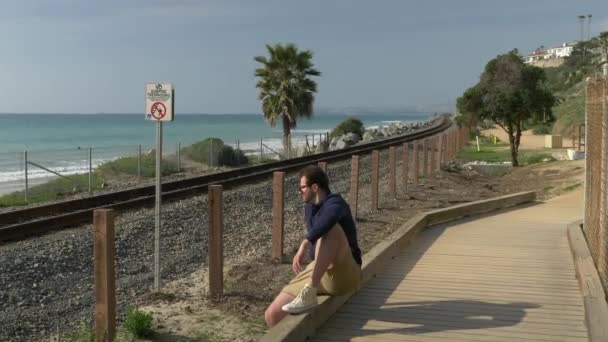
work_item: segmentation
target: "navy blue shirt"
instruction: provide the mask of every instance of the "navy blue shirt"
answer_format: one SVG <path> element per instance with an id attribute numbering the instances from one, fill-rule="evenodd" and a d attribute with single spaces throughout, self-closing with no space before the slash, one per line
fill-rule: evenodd
<path id="1" fill-rule="evenodd" d="M 353 219 L 349 205 L 345 201 L 339 194 L 335 194 L 329 193 L 327 197 L 318 204 L 308 203 L 305 206 L 305 219 L 307 230 L 307 239 L 312 245 L 309 251 L 310 256 L 314 261 L 315 242 L 337 224 L 342 228 L 346 236 L 353 256 L 358 265 L 362 265 L 361 253 L 357 241 L 357 235 L 355 223 Z"/>

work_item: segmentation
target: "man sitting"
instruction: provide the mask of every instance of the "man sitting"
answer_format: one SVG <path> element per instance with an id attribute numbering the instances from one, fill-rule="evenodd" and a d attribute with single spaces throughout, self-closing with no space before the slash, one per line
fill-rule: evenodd
<path id="1" fill-rule="evenodd" d="M 269 327 L 274 326 L 289 313 L 295 314 L 304 312 L 318 305 L 317 294 L 334 295 L 344 295 L 359 288 L 361 281 L 361 252 L 358 246 L 356 228 L 349 206 L 340 195 L 331 193 L 327 176 L 323 170 L 316 166 L 308 166 L 300 172 L 299 190 L 305 205 L 305 220 L 307 231 L 307 237 L 301 244 L 293 260 L 292 267 L 294 272 L 297 276 L 286 286 L 282 290 L 267 309 L 265 313 L 265 319 Z M 313 261 L 302 270 L 307 250 Z"/>

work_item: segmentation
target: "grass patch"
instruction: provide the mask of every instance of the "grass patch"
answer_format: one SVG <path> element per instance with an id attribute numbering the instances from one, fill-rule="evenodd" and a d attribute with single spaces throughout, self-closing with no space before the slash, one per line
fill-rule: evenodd
<path id="1" fill-rule="evenodd" d="M 138 163 L 139 161 L 137 156 L 132 156 L 128 157 L 123 157 L 104 163 L 97 168 L 97 171 L 106 176 L 126 175 L 137 176 L 138 174 Z M 151 154 L 142 155 L 141 176 L 146 177 L 155 177 L 156 163 L 155 155 Z M 177 172 L 177 164 L 174 162 L 166 160 L 162 160 L 161 165 L 161 173 L 163 176 L 167 176 Z"/>
<path id="2" fill-rule="evenodd" d="M 152 332 L 152 325 L 153 319 L 152 315 L 144 312 L 137 309 L 129 309 L 127 317 L 122 326 L 124 330 L 137 337 L 142 337 L 149 336 Z"/>
<path id="3" fill-rule="evenodd" d="M 574 190 L 578 188 L 583 184 L 580 183 L 576 183 L 574 184 L 573 184 L 563 188 L 564 191 L 570 191 Z"/>
<path id="4" fill-rule="evenodd" d="M 49 201 L 63 198 L 69 195 L 88 191 L 88 174 L 81 174 L 65 176 L 68 179 L 62 178 L 57 178 L 46 183 L 33 186 L 28 190 L 28 202 L 25 201 L 25 191 L 20 191 L 0 196 L 0 207 L 17 206 L 22 206 L 31 203 L 36 203 Z M 98 173 L 94 171 L 92 179 L 92 189 L 97 190 L 101 189 L 105 179 Z"/>
<path id="5" fill-rule="evenodd" d="M 81 323 L 81 325 L 75 330 L 71 332 L 64 336 L 63 335 L 62 341 L 69 342 L 95 342 L 95 334 L 94 330 L 85 323 Z"/>
<path id="6" fill-rule="evenodd" d="M 509 144 L 480 144 L 480 151 L 477 151 L 477 147 L 476 144 L 471 144 L 462 149 L 458 154 L 458 159 L 468 162 L 473 161 L 480 161 L 494 163 L 511 161 L 511 154 Z M 518 154 L 518 160 L 521 165 L 529 165 L 546 161 L 555 161 L 555 158 L 549 153 L 544 152 L 541 150 L 520 150 Z"/>

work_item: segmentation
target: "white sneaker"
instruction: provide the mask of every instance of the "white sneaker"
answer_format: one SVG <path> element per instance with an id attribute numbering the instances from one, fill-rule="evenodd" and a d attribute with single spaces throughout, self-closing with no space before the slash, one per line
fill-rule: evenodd
<path id="1" fill-rule="evenodd" d="M 291 302 L 282 306 L 282 310 L 292 314 L 296 314 L 304 312 L 318 305 L 317 294 L 317 288 L 313 287 L 308 284 L 306 284 L 303 288 L 298 296 Z"/>

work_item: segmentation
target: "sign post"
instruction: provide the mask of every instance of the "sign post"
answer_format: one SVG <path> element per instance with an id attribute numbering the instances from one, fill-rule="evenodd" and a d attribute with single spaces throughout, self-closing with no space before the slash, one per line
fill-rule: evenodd
<path id="1" fill-rule="evenodd" d="M 174 88 L 172 83 L 147 83 L 145 89 L 145 114 L 146 120 L 157 121 L 156 138 L 156 189 L 155 196 L 156 200 L 155 211 L 155 233 L 154 266 L 154 290 L 160 290 L 160 237 L 161 215 L 161 172 L 162 150 L 162 125 L 163 121 L 173 121 L 174 115 Z"/>

